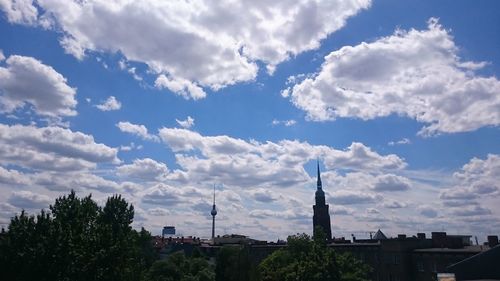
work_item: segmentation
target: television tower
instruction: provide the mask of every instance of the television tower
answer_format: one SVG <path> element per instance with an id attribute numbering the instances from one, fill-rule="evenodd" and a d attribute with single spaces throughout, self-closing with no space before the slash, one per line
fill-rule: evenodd
<path id="1" fill-rule="evenodd" d="M 213 200 L 213 204 L 211 212 L 212 218 L 213 218 L 212 223 L 212 240 L 214 239 L 215 235 L 215 217 L 217 214 L 215 199 L 215 183 L 214 185 Z"/>

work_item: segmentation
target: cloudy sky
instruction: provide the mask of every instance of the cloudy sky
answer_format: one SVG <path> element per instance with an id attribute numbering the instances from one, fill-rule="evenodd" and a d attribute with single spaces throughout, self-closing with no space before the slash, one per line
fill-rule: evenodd
<path id="1" fill-rule="evenodd" d="M 0 226 L 7 226 L 10 217 L 24 209 L 34 214 L 74 188 L 81 197 L 90 194 L 101 204 L 111 194 L 120 193 L 135 206 L 135 227 L 144 226 L 156 235 L 165 224 L 175 225 L 180 234 L 209 237 L 211 224 L 211 193 L 215 184 L 217 191 L 217 234 L 240 233 L 260 239 L 276 240 L 298 232 L 312 233 L 312 207 L 314 200 L 316 158 L 319 160 L 335 236 L 368 236 L 367 232 L 381 229 L 389 235 L 437 231 L 475 235 L 483 242 L 486 235 L 500 233 L 500 29 L 500 1 L 344 0 L 279 1 L 38 0 L 0 0 Z"/>

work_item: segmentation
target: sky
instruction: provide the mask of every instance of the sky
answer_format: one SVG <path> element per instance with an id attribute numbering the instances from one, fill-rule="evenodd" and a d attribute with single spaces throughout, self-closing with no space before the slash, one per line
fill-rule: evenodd
<path id="1" fill-rule="evenodd" d="M 210 237 L 212 194 L 215 185 L 217 205 L 216 234 L 237 233 L 265 240 L 285 239 L 288 235 L 305 232 L 311 234 L 317 160 L 320 166 L 334 237 L 366 237 L 379 228 L 389 236 L 437 231 L 477 236 L 483 242 L 488 235 L 500 233 L 500 25 L 500 1 L 488 0 L 469 1 L 393 0 L 226 1 L 92 0 L 0 0 L 0 226 L 7 227 L 10 218 L 23 209 L 34 215 L 74 189 L 80 197 L 90 195 L 101 205 L 109 195 L 120 194 L 135 207 L 134 227 L 144 227 L 158 235 L 164 225 L 175 225 L 179 235 Z"/>

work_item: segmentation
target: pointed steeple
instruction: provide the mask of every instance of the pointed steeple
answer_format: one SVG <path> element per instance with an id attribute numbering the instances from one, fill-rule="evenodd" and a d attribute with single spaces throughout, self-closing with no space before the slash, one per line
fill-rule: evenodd
<path id="1" fill-rule="evenodd" d="M 319 160 L 317 160 L 317 187 L 318 189 L 322 189 L 322 184 L 319 165 Z"/>
<path id="2" fill-rule="evenodd" d="M 319 160 L 317 160 L 317 189 L 315 193 L 315 200 L 317 205 L 324 205 L 325 203 L 325 195 L 323 190 L 322 189 L 322 184 L 319 165 Z"/>
<path id="3" fill-rule="evenodd" d="M 329 210 L 329 206 L 326 202 L 325 197 L 325 193 L 322 188 L 322 184 L 319 163 L 319 158 L 317 161 L 317 189 L 315 193 L 315 205 L 313 205 L 313 209 L 314 213 L 313 218 L 313 233 L 315 233 L 317 227 L 321 227 L 324 233 L 326 234 L 327 240 L 331 240 L 331 230 Z"/>

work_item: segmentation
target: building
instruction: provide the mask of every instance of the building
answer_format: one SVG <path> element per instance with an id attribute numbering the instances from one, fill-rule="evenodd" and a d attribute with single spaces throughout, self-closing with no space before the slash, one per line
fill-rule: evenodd
<path id="1" fill-rule="evenodd" d="M 327 239 L 331 240 L 332 236 L 331 231 L 331 225 L 329 211 L 329 205 L 325 203 L 325 194 L 322 188 L 321 175 L 320 177 L 319 160 L 317 163 L 317 189 L 315 193 L 315 204 L 313 207 L 314 214 L 313 215 L 313 232 L 316 232 L 316 227 L 321 227 L 326 235 Z"/>
<path id="2" fill-rule="evenodd" d="M 376 281 L 412 281 L 437 280 L 437 274 L 443 272 L 448 272 L 447 267 L 480 253 L 489 249 L 489 246 L 477 245 L 471 245 L 470 240 L 471 236 L 465 235 L 449 235 L 445 232 L 432 232 L 431 238 L 426 238 L 425 233 L 418 233 L 417 236 L 408 237 L 402 233 L 394 238 L 387 238 L 381 231 L 377 231 L 381 235 L 376 235 L 371 239 L 356 239 L 354 236 L 352 242 L 333 243 L 328 245 L 340 253 L 350 253 L 372 267 L 373 271 L 370 279 Z"/>
<path id="3" fill-rule="evenodd" d="M 458 281 L 467 280 L 500 280 L 500 269 L 499 265 L 500 257 L 500 245 L 498 245 L 498 238 L 496 236 L 497 244 L 492 244 L 489 242 L 490 249 L 447 267 L 445 271 L 447 273 L 451 273 L 454 278 Z"/>

